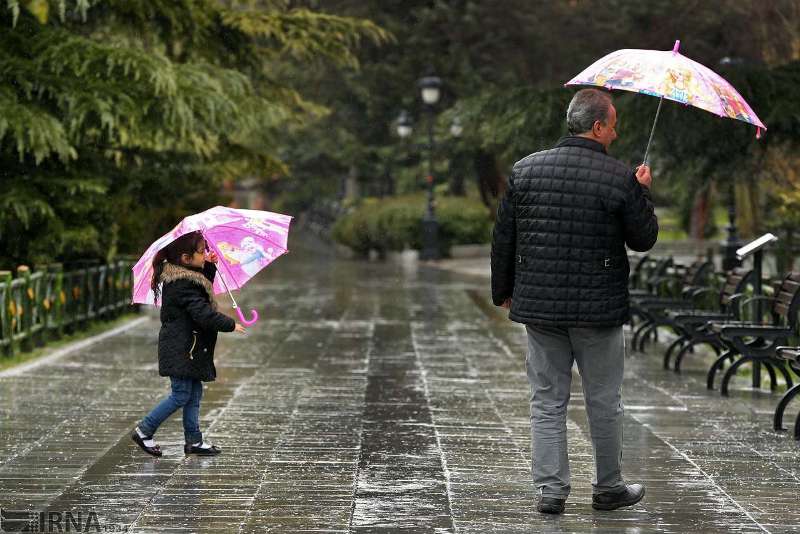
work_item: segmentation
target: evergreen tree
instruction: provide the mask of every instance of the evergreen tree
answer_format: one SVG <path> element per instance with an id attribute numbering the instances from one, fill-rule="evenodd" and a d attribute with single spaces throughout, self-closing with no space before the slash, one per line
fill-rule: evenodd
<path id="1" fill-rule="evenodd" d="M 268 179 L 287 168 L 281 156 L 281 138 L 326 109 L 305 97 L 286 76 L 288 69 L 328 61 L 344 67 L 357 67 L 355 50 L 363 39 L 379 44 L 388 34 L 369 21 L 320 13 L 282 0 L 224 1 L 216 0 L 7 0 L 0 21 L 0 221 L 0 264 L 86 257 L 103 258 L 117 251 L 136 252 L 186 213 L 217 203 L 222 180 L 247 176 Z"/>

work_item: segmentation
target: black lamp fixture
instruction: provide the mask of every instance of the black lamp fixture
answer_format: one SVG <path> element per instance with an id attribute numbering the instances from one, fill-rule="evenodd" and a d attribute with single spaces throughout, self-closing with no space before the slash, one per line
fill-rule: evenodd
<path id="1" fill-rule="evenodd" d="M 450 133 L 452 137 L 457 138 L 461 137 L 463 130 L 463 126 L 459 117 L 455 116 L 450 126 Z"/>
<path id="2" fill-rule="evenodd" d="M 410 116 L 406 110 L 402 110 L 399 115 L 396 121 L 396 133 L 400 138 L 405 139 L 409 137 L 413 132 L 413 122 Z"/>

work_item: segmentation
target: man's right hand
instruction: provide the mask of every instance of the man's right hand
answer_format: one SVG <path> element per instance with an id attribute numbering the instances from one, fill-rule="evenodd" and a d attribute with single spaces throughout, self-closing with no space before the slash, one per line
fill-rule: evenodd
<path id="1" fill-rule="evenodd" d="M 651 186 L 652 179 L 649 166 L 643 164 L 636 168 L 636 178 L 639 183 L 649 189 Z"/>
<path id="2" fill-rule="evenodd" d="M 505 308 L 506 309 L 510 309 L 512 305 L 512 300 L 513 299 L 509 298 L 502 303 L 501 307 Z"/>

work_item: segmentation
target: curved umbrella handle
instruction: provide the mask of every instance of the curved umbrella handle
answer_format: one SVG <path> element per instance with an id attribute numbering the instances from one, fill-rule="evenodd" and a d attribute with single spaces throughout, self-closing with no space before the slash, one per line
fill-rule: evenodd
<path id="1" fill-rule="evenodd" d="M 257 322 L 259 318 L 258 312 L 254 309 L 251 309 L 252 319 L 248 320 L 245 318 L 241 308 L 237 307 L 236 310 L 238 316 L 241 322 L 244 326 L 251 326 Z"/>

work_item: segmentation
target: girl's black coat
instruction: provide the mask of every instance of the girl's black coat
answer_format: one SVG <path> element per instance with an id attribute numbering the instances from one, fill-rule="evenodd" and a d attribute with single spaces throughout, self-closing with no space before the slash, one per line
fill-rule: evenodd
<path id="1" fill-rule="evenodd" d="M 229 332 L 235 329 L 235 321 L 229 317 L 216 311 L 213 296 L 212 284 L 216 271 L 216 266 L 207 261 L 202 271 L 167 263 L 160 278 L 163 283 L 162 289 L 161 326 L 158 343 L 159 375 L 164 376 L 198 379 L 204 381 L 213 381 L 216 377 L 216 371 L 213 360 L 218 331 Z"/>

